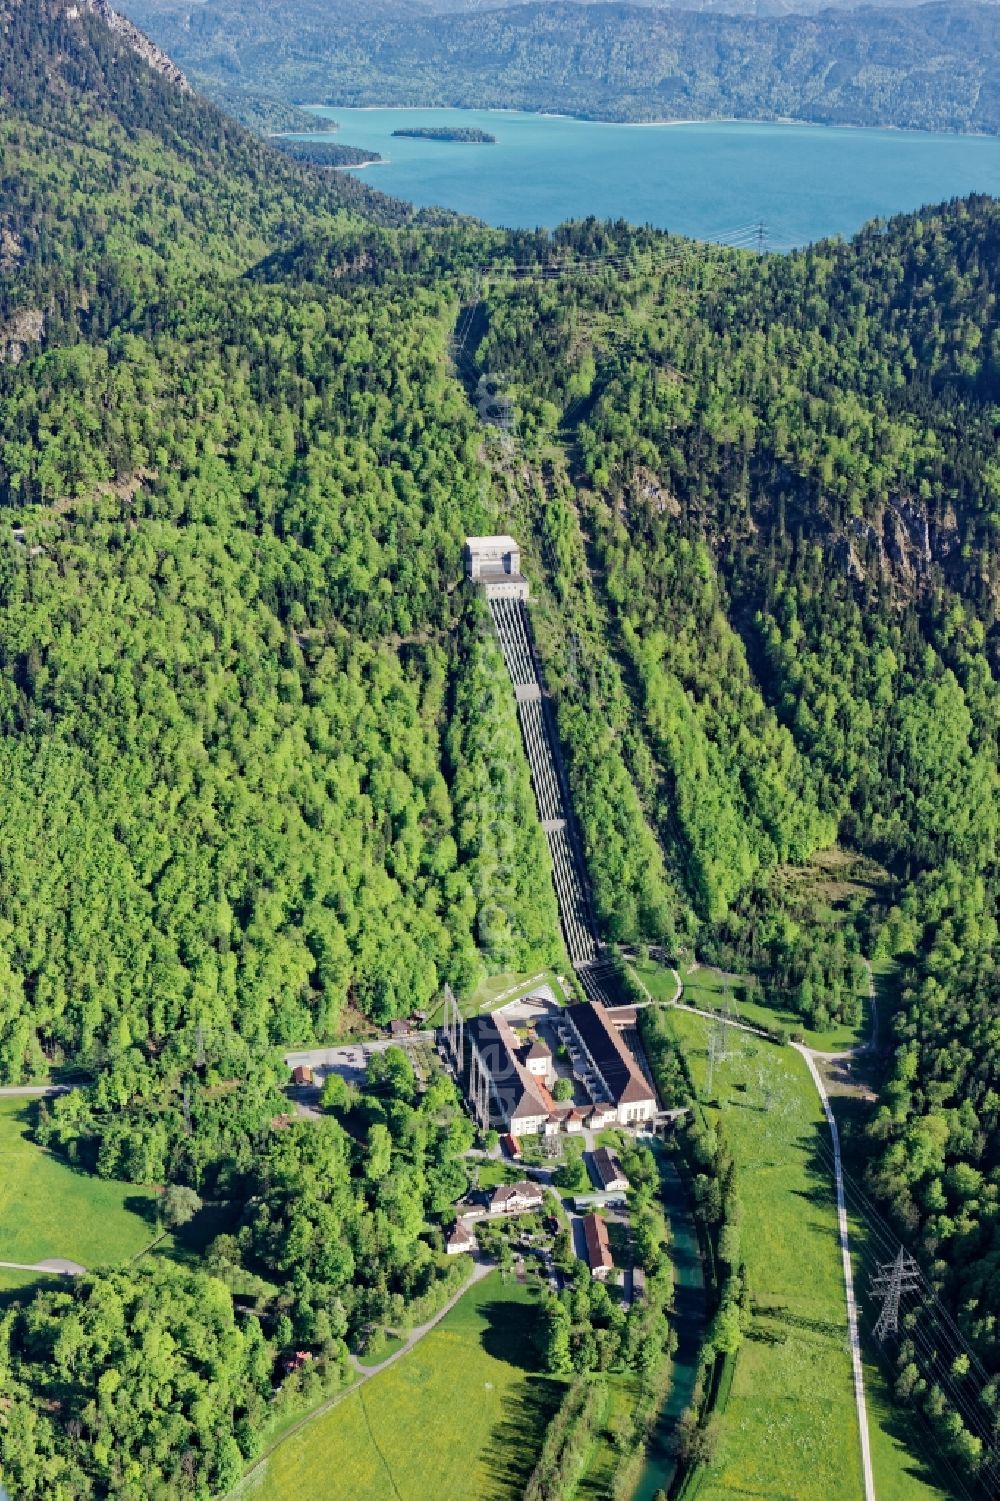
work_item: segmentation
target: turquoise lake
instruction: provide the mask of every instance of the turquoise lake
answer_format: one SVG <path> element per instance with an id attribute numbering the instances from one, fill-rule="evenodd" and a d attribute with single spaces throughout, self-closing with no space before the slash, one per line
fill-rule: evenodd
<path id="1" fill-rule="evenodd" d="M 439 204 L 501 226 L 533 227 L 585 216 L 620 217 L 703 238 L 721 239 L 763 221 L 772 248 L 784 248 L 831 234 L 852 235 L 865 221 L 975 191 L 1000 195 L 1000 139 L 913 132 L 734 122 L 631 126 L 502 111 L 333 108 L 315 111 L 341 123 L 335 140 L 378 151 L 387 161 L 357 170 L 369 184 L 423 206 Z M 497 144 L 464 144 L 392 137 L 397 127 L 475 125 L 497 136 Z"/>

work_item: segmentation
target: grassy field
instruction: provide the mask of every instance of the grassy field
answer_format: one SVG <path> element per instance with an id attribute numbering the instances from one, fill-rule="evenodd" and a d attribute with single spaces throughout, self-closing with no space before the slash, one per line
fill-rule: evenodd
<path id="1" fill-rule="evenodd" d="M 517 1181 L 524 1175 L 518 1169 L 516 1164 L 511 1164 L 505 1160 L 492 1158 L 473 1159 L 478 1176 L 478 1186 L 483 1189 L 492 1188 L 505 1183 Z"/>
<path id="2" fill-rule="evenodd" d="M 151 1215 L 155 1197 L 152 1191 L 79 1173 L 29 1140 L 29 1126 L 35 1103 L 21 1097 L 0 1098 L 0 1260 L 32 1264 L 55 1256 L 70 1259 L 90 1269 L 104 1264 L 119 1263 L 137 1254 L 157 1234 Z"/>
<path id="3" fill-rule="evenodd" d="M 746 982 L 742 976 L 724 974 L 713 968 L 700 965 L 694 969 L 682 964 L 678 969 L 684 988 L 683 1003 L 700 1008 L 720 1008 L 727 993 L 732 997 L 734 1014 L 751 1023 L 801 1034 L 806 1045 L 821 1051 L 843 1051 L 869 1038 L 870 1016 L 867 996 L 863 996 L 862 1019 L 856 1027 L 834 1024 L 821 1031 L 804 1027 L 801 1017 L 786 1008 L 768 1001 L 746 999 L 743 990 Z M 635 960 L 631 966 L 654 999 L 669 1001 L 673 999 L 676 987 L 671 969 L 652 960 Z"/>
<path id="4" fill-rule="evenodd" d="M 536 1374 L 533 1335 L 537 1317 L 535 1292 L 493 1274 L 469 1291 L 439 1325 L 392 1367 L 345 1396 L 337 1405 L 289 1437 L 237 1494 L 265 1501 L 409 1501 L 459 1497 L 463 1501 L 514 1501 L 522 1492 L 562 1388 L 558 1381 Z"/>
<path id="5" fill-rule="evenodd" d="M 753 1496 L 775 1501 L 855 1501 L 862 1492 L 859 1440 L 847 1343 L 846 1311 L 831 1183 L 814 1158 L 814 1141 L 821 1119 L 820 1103 L 802 1059 L 794 1052 L 743 1034 L 728 1060 L 716 1067 L 714 1092 L 722 1108 L 707 1111 L 710 1118 L 719 1119 L 738 1165 L 743 1214 L 743 1247 L 756 1314 L 740 1354 L 716 1462 L 699 1495 L 699 1501 L 728 1501 Z M 676 1011 L 670 1019 L 700 1087 L 705 1079 L 710 1022 Z"/>
<path id="6" fill-rule="evenodd" d="M 738 1164 L 743 1213 L 742 1242 L 756 1314 L 740 1354 L 716 1464 L 699 1494 L 699 1501 L 735 1501 L 753 1495 L 777 1501 L 850 1501 L 863 1493 L 832 1182 L 816 1143 L 828 1140 L 819 1099 L 801 1058 L 794 1051 L 743 1035 L 733 1055 L 716 1068 L 714 1093 L 719 1105 L 706 1111 L 710 1119 L 719 1119 Z M 944 1495 L 929 1476 L 904 1417 L 892 1404 L 881 1372 L 866 1364 L 870 1435 L 878 1501 L 943 1501 Z M 676 1011 L 670 1019 L 700 1087 L 705 1081 L 710 1021 Z"/>
<path id="7" fill-rule="evenodd" d="M 667 966 L 654 960 L 637 958 L 629 961 L 629 966 L 653 999 L 658 1001 L 673 1002 L 676 995 L 676 984 L 672 970 Z"/>

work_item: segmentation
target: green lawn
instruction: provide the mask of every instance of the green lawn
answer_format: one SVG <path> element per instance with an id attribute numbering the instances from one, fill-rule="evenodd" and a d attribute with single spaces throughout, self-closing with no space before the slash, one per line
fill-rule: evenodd
<path id="1" fill-rule="evenodd" d="M 820 1051 L 844 1051 L 869 1038 L 870 1016 L 867 995 L 863 995 L 861 1021 L 853 1027 L 835 1023 L 820 1031 L 804 1027 L 801 1017 L 789 1009 L 766 998 L 753 1000 L 745 998 L 743 977 L 723 975 L 709 967 L 699 966 L 695 969 L 682 965 L 678 970 L 684 985 L 683 1003 L 697 1007 L 716 1008 L 722 1006 L 727 993 L 731 994 L 735 1015 L 751 1023 L 772 1028 L 783 1028 L 787 1034 L 798 1033 L 807 1045 Z M 649 991 L 657 999 L 671 999 L 676 988 L 669 969 L 652 961 L 644 961 L 634 966 Z"/>
<path id="2" fill-rule="evenodd" d="M 483 1158 L 471 1160 L 478 1173 L 478 1186 L 483 1189 L 492 1188 L 505 1183 L 517 1181 L 524 1175 L 515 1166 L 501 1159 Z"/>
<path id="3" fill-rule="evenodd" d="M 68 1164 L 34 1144 L 28 1134 L 35 1102 L 21 1097 L 0 1097 L 0 1260 L 33 1263 L 56 1256 L 73 1260 L 90 1269 L 104 1264 L 119 1263 L 134 1256 L 155 1237 L 156 1229 L 149 1215 L 156 1196 L 149 1190 L 76 1172 Z"/>
<path id="4" fill-rule="evenodd" d="M 714 1091 L 722 1110 L 708 1110 L 709 1118 L 722 1117 L 726 1139 L 737 1161 L 743 1212 L 742 1247 L 757 1313 L 739 1357 L 716 1462 L 699 1494 L 699 1501 L 734 1501 L 751 1496 L 776 1501 L 855 1501 L 862 1492 L 860 1451 L 847 1340 L 846 1312 L 831 1182 L 814 1161 L 812 1145 L 822 1120 L 820 1102 L 801 1057 L 792 1051 L 743 1034 L 729 1059 L 716 1067 Z M 682 1011 L 670 1015 L 699 1087 L 705 1079 L 710 1023 Z"/>
<path id="5" fill-rule="evenodd" d="M 629 961 L 629 966 L 654 1000 L 672 1002 L 676 994 L 676 983 L 671 968 L 651 959 L 637 959 Z"/>
<path id="6" fill-rule="evenodd" d="M 376 1366 L 400 1349 L 405 1342 L 404 1337 L 390 1332 L 385 1329 L 379 1329 L 371 1338 L 364 1355 L 358 1357 L 358 1363 L 363 1367 Z"/>
<path id="7" fill-rule="evenodd" d="M 533 1337 L 537 1316 L 537 1293 L 493 1274 L 471 1289 L 437 1327 L 391 1368 L 346 1395 L 334 1407 L 287 1438 L 238 1493 L 264 1501 L 408 1501 L 459 1501 L 515 1501 L 521 1494 L 562 1389 L 558 1381 L 537 1374 Z"/>
<path id="8" fill-rule="evenodd" d="M 743 1035 L 734 1055 L 716 1068 L 714 1092 L 721 1108 L 706 1111 L 710 1119 L 719 1119 L 738 1164 L 743 1213 L 742 1245 L 757 1313 L 739 1356 L 717 1461 L 699 1494 L 699 1501 L 744 1501 L 748 1495 L 780 1501 L 851 1501 L 863 1494 L 851 1371 L 846 1342 L 846 1312 L 831 1179 L 811 1148 L 819 1133 L 828 1141 L 820 1101 L 801 1058 L 793 1050 Z M 928 1477 L 919 1437 L 908 1427 L 909 1417 L 893 1405 L 883 1374 L 868 1360 L 865 1369 L 873 1463 L 878 1501 L 943 1501 L 945 1494 Z M 705 1078 L 710 1021 L 675 1011 L 670 1019 L 700 1088 Z M 864 1274 L 856 1256 L 855 1281 L 860 1290 Z M 861 1248 L 854 1223 L 852 1249 Z M 767 1344 L 760 1336 L 785 1341 Z"/>

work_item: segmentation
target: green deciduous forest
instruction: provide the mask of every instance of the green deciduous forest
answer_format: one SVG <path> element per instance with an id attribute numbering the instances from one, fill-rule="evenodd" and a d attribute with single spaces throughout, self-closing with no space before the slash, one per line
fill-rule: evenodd
<path id="1" fill-rule="evenodd" d="M 719 5 L 636 3 L 569 3 L 547 0 L 484 7 L 459 0 L 380 0 L 359 10 L 353 0 L 279 0 L 208 0 L 194 10 L 182 0 L 128 0 L 125 11 L 223 103 L 241 88 L 289 101 L 327 101 L 340 105 L 511 107 L 620 120 L 711 118 L 794 119 L 829 123 L 993 132 L 998 129 L 997 24 L 993 6 L 972 4 L 839 8 L 808 3 L 794 7 L 820 14 L 739 14 L 740 0 Z"/>
<path id="2" fill-rule="evenodd" d="M 1000 523 L 1000 207 L 988 198 L 950 203 L 780 258 L 699 246 L 616 223 L 508 235 L 390 201 L 331 169 L 290 159 L 148 65 L 100 17 L 37 0 L 0 0 L 3 179 L 0 305 L 0 1080 L 71 1076 L 81 1086 L 36 1107 L 35 1140 L 82 1171 L 165 1188 L 164 1211 L 222 1216 L 196 1254 L 150 1253 L 126 1268 L 94 1269 L 65 1289 L 20 1292 L 0 1320 L 0 1473 L 16 1498 L 217 1496 L 256 1458 L 264 1428 L 343 1384 L 365 1330 L 434 1311 L 468 1268 L 442 1256 L 442 1229 L 465 1186 L 472 1128 L 443 1073 L 419 1081 L 403 1052 L 390 1052 L 357 1089 L 329 1090 L 316 1120 L 290 1120 L 281 1052 L 434 1007 L 446 982 L 465 1000 L 485 976 L 565 967 L 554 893 L 508 680 L 481 601 L 461 582 L 467 533 L 514 531 L 532 584 L 532 619 L 603 933 L 614 943 L 659 945 L 735 967 L 811 1025 L 856 1021 L 866 956 L 896 959 L 900 986 L 881 1096 L 856 1140 L 872 1197 L 913 1251 L 972 1354 L 947 1373 L 908 1330 L 898 1348 L 898 1387 L 972 1486 L 989 1493 L 1000 1385 L 1000 1143 L 997 1114 L 997 570 Z M 643 1364 L 651 1333 L 579 1288 L 547 1308 L 552 1369 Z M 813 912 L 800 874 L 834 844 L 873 875 L 868 898 Z M 515 439 L 506 444 L 476 413 L 480 376 L 504 370 Z"/>

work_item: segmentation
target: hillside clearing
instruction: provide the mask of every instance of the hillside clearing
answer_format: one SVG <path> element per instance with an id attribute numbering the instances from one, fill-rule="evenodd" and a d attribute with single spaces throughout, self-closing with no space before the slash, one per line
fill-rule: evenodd
<path id="1" fill-rule="evenodd" d="M 0 1260 L 30 1264 L 57 1257 L 76 1261 L 88 1269 L 123 1262 L 138 1254 L 154 1237 L 157 1229 L 148 1215 L 156 1198 L 151 1190 L 76 1172 L 65 1162 L 34 1144 L 28 1133 L 36 1103 L 17 1097 L 0 1099 Z"/>

